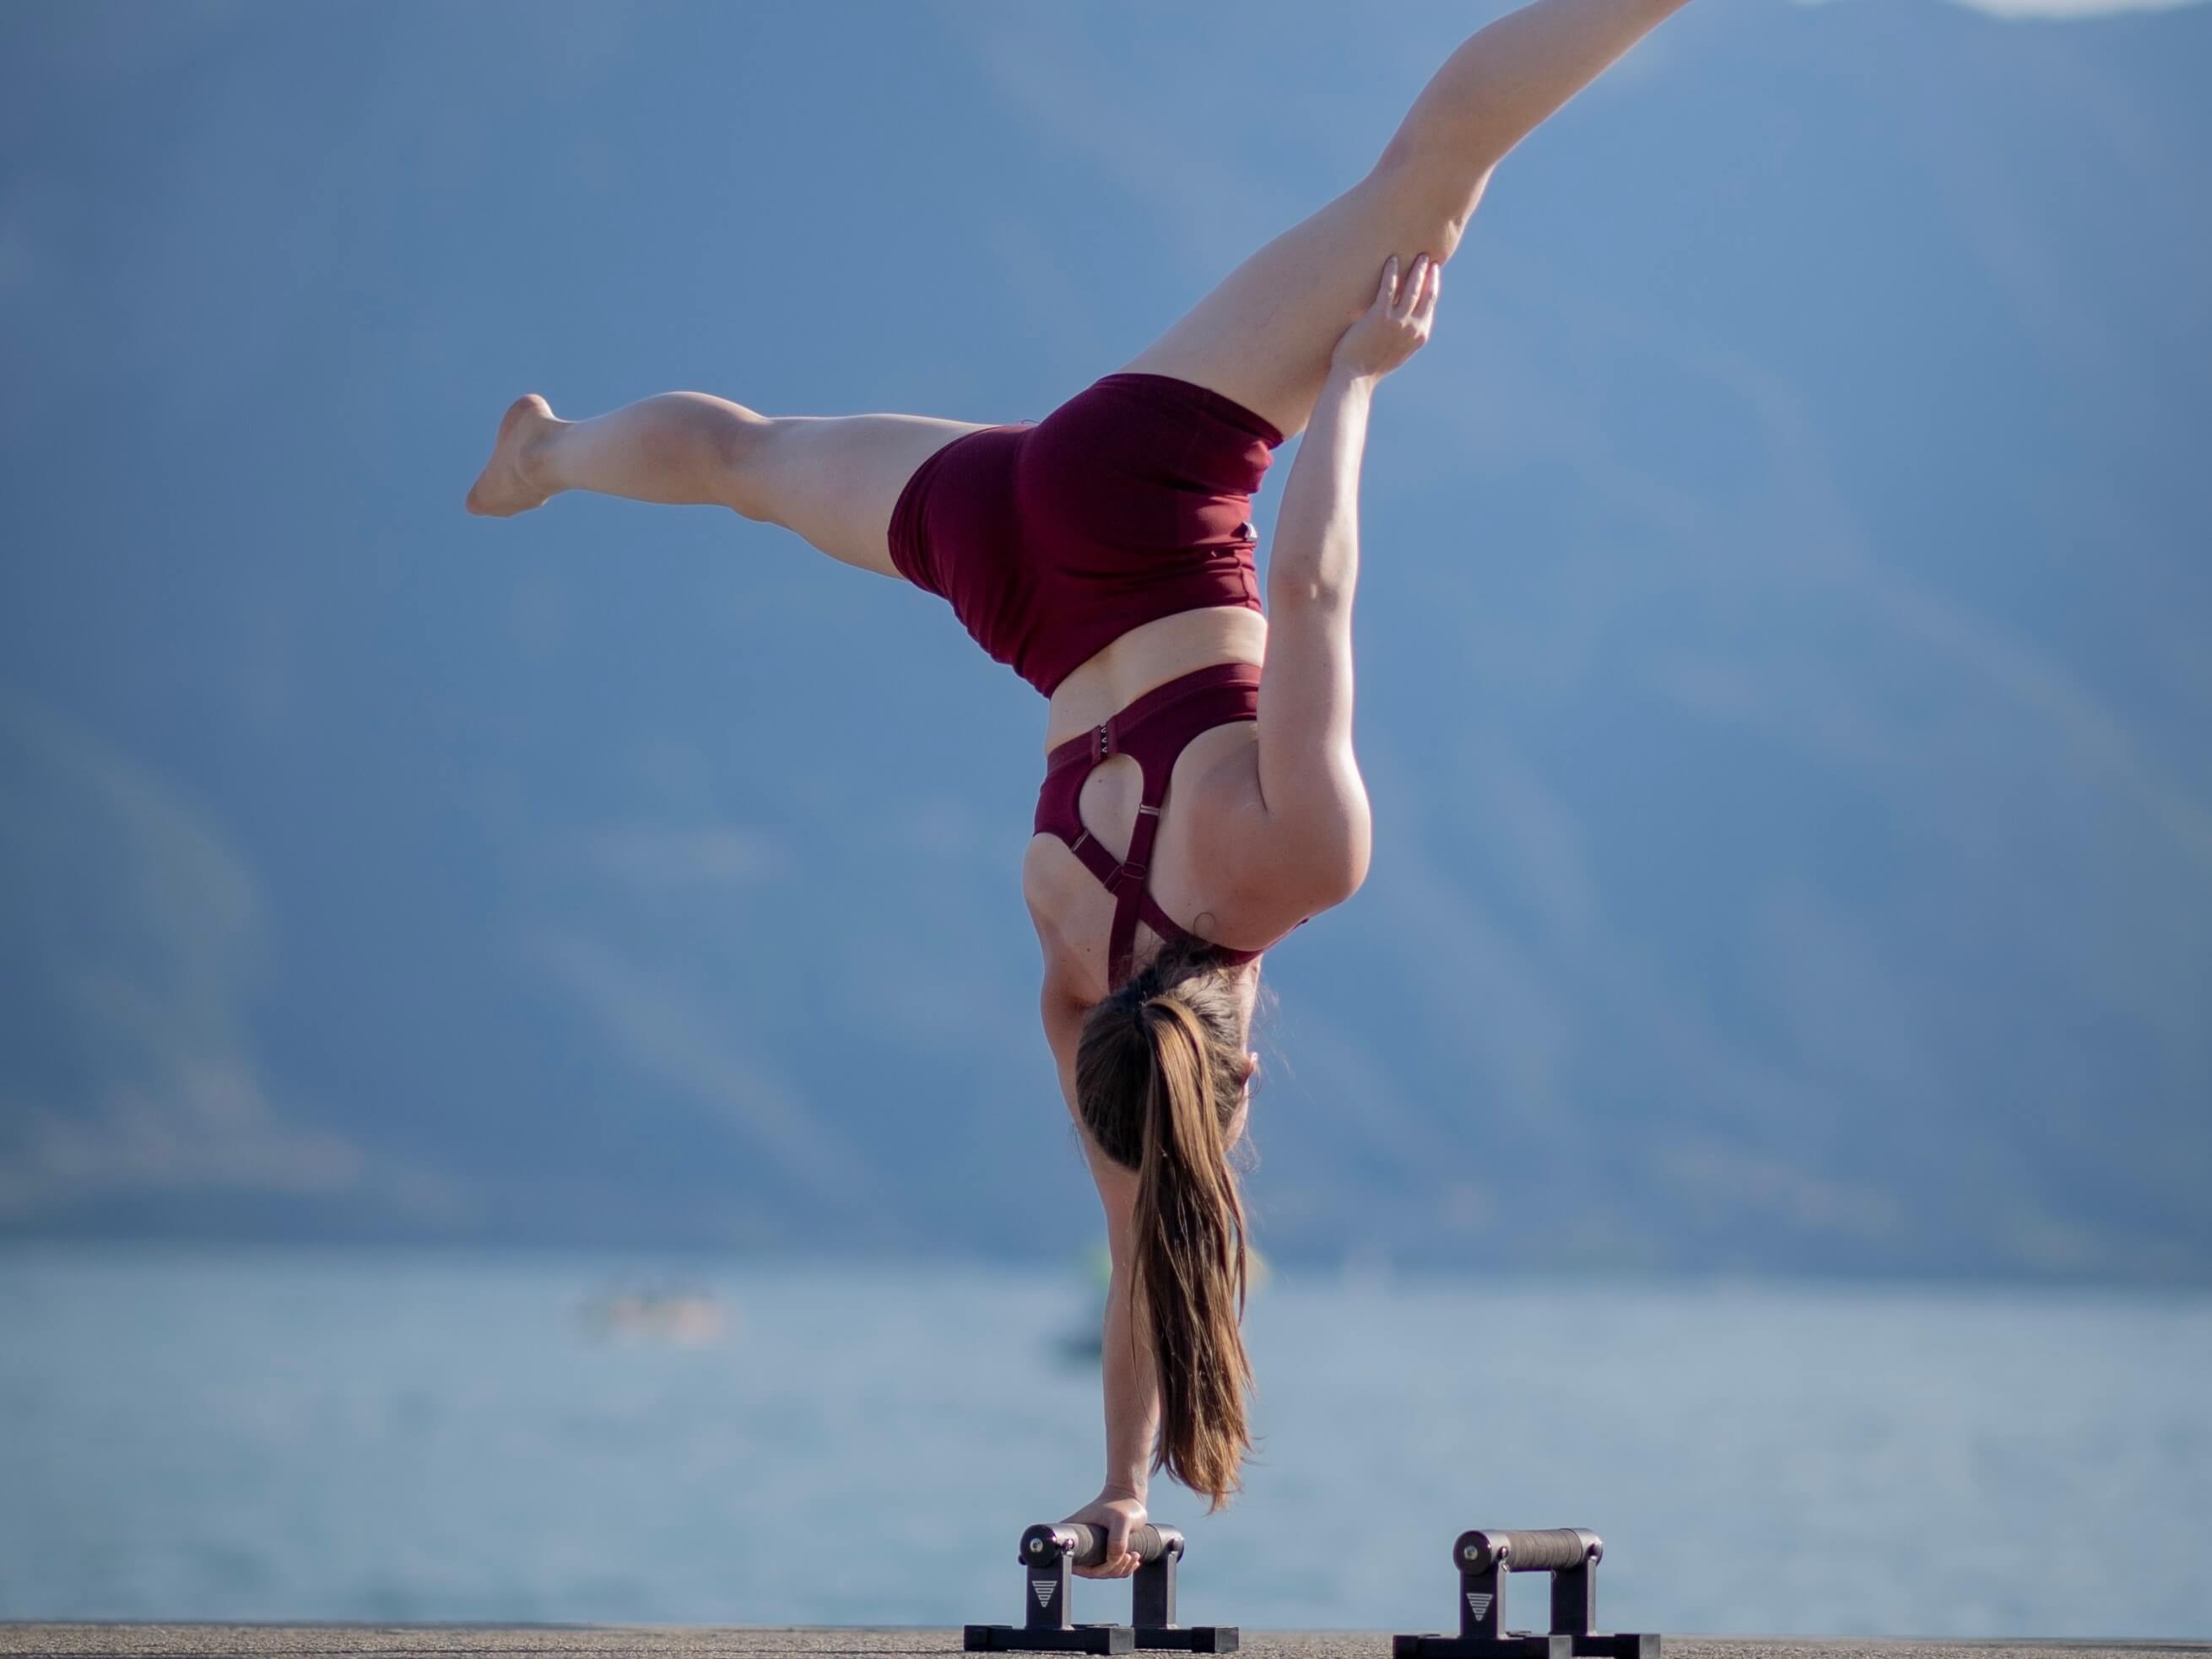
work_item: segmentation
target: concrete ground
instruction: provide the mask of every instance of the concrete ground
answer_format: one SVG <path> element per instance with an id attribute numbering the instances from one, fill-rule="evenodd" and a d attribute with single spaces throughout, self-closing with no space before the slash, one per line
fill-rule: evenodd
<path id="1" fill-rule="evenodd" d="M 9 1659 L 335 1659 L 356 1655 L 392 1659 L 864 1659 L 958 1653 L 961 1634 L 952 1630 L 516 1626 L 0 1624 L 0 1655 Z M 2063 1653 L 2084 1658 L 2150 1653 L 2212 1655 L 2212 1642 L 1926 1642 L 1884 1640 L 1683 1637 L 1667 1635 L 1663 1650 L 1668 1659 L 1954 1659 Z M 1389 1659 L 1387 1634 L 1249 1631 L 1241 1650 L 1254 1659 Z"/>

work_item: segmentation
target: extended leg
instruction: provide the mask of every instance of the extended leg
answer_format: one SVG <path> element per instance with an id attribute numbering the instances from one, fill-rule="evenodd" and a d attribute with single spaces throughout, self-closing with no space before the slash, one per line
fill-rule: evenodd
<path id="1" fill-rule="evenodd" d="M 1371 300 L 1384 258 L 1395 252 L 1405 267 L 1422 251 L 1443 261 L 1453 255 L 1497 161 L 1685 0 L 1539 0 L 1494 21 L 1462 44 L 1426 85 L 1367 177 L 1250 257 L 1127 368 L 1194 380 L 1245 404 L 1288 434 L 1302 430 L 1310 418 L 1336 338 Z"/>
<path id="2" fill-rule="evenodd" d="M 535 394 L 518 400 L 503 418 L 493 456 L 467 497 L 471 511 L 501 517 L 530 509 L 564 489 L 582 489 L 659 503 L 724 506 L 748 518 L 784 526 L 841 562 L 892 575 L 886 532 L 897 495 L 922 459 L 978 424 L 903 415 L 769 417 L 723 398 L 682 392 L 662 394 L 592 419 L 564 422 Z"/>

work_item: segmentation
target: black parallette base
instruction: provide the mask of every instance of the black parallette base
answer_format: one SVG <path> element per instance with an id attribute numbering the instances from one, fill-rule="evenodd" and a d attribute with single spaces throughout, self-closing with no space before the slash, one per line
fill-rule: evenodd
<path id="1" fill-rule="evenodd" d="M 1105 1655 L 1132 1653 L 1136 1646 L 1135 1633 L 1128 1626 L 1108 1625 L 1079 1625 L 1067 1630 L 1033 1629 L 1024 1626 L 969 1625 L 963 1627 L 964 1651 L 1062 1651 Z"/>
<path id="2" fill-rule="evenodd" d="M 1172 1650 L 1205 1653 L 1230 1653 L 1240 1650 L 1240 1627 L 1232 1626 L 1139 1626 L 1134 1627 L 1134 1646 L 1139 1650 Z"/>
<path id="3" fill-rule="evenodd" d="M 1662 1637 L 1655 1633 L 1574 1635 L 1557 1634 L 1511 1635 L 1498 1640 L 1432 1635 L 1397 1635 L 1393 1638 L 1393 1659 L 1662 1659 Z"/>
<path id="4" fill-rule="evenodd" d="M 1437 1635 L 1400 1634 L 1392 1636 L 1393 1659 L 1574 1659 L 1573 1638 L 1563 1633 L 1548 1635 L 1510 1635 L 1497 1639 Z"/>
<path id="5" fill-rule="evenodd" d="M 1069 1651 L 1097 1654 L 1124 1654 L 1140 1650 L 1174 1650 L 1217 1654 L 1239 1651 L 1241 1628 L 1237 1626 L 1200 1626 L 1133 1627 L 1112 1624 L 1079 1625 L 1066 1632 L 1020 1626 L 969 1625 L 963 1627 L 963 1651 Z"/>

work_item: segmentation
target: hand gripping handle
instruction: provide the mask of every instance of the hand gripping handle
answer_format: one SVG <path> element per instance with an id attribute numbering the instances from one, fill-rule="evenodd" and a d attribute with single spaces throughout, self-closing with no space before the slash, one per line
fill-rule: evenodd
<path id="1" fill-rule="evenodd" d="M 1573 1571 L 1601 1558 L 1603 1543 L 1595 1533 L 1577 1528 L 1529 1530 L 1468 1530 L 1455 1540 L 1453 1550 L 1455 1566 L 1463 1572 L 1480 1572 L 1496 1564 L 1512 1572 Z"/>
<path id="2" fill-rule="evenodd" d="M 1056 1553 L 1066 1553 L 1075 1566 L 1097 1566 L 1104 1563 L 1108 1534 L 1104 1528 L 1075 1522 L 1033 1525 L 1022 1536 L 1019 1558 L 1025 1566 L 1048 1564 Z M 1148 1524 L 1133 1528 L 1127 1538 L 1128 1547 L 1141 1561 L 1148 1563 L 1170 1553 L 1180 1553 L 1185 1541 L 1176 1528 Z"/>

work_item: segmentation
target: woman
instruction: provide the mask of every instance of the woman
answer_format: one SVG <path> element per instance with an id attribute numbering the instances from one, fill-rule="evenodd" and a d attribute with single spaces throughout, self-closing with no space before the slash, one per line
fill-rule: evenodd
<path id="1" fill-rule="evenodd" d="M 793 531 L 833 557 L 940 593 L 981 644 L 1048 696 L 1047 767 L 1023 889 L 1043 952 L 1042 1023 L 1106 1212 L 1114 1268 L 1103 1346 L 1107 1481 L 1074 1516 L 1109 1532 L 1103 1577 L 1135 1571 L 1125 1537 L 1143 1519 L 1149 1474 L 1162 1468 L 1218 1506 L 1237 1486 L 1247 1436 L 1243 1220 L 1230 1154 L 1241 1136 L 1256 1058 L 1248 1048 L 1261 952 L 1307 916 L 1346 900 L 1363 882 L 1370 854 L 1369 807 L 1352 750 L 1351 611 L 1357 570 L 1356 489 L 1374 386 L 1425 342 L 1448 261 L 1499 159 L 1683 0 L 1539 0 L 1473 34 L 1430 81 L 1366 177 L 1248 259 L 1148 349 L 1036 424 L 990 426 L 901 415 L 774 418 L 702 393 L 667 393 L 594 419 L 564 423 L 536 396 L 513 404 L 467 505 L 477 514 L 514 514 L 570 489 L 668 503 L 715 503 Z M 1261 611 L 1247 512 L 1276 447 L 1305 432 L 1285 488 Z"/>

